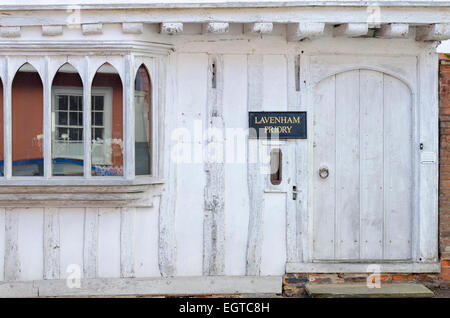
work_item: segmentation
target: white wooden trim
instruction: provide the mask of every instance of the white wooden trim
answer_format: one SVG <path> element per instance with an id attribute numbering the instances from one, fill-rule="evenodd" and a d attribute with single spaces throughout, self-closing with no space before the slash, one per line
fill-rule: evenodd
<path id="1" fill-rule="evenodd" d="M 272 32 L 273 28 L 273 23 L 269 22 L 264 22 L 266 23 L 250 23 L 245 25 L 245 32 L 249 33 L 260 34 L 269 34 Z"/>
<path id="2" fill-rule="evenodd" d="M 310 6 L 325 7 L 329 6 L 338 7 L 361 7 L 363 4 L 358 0 L 327 0 L 318 2 L 314 0 L 274 1 L 260 1 L 256 2 L 246 1 L 222 1 L 201 2 L 173 1 L 175 2 L 160 1 L 142 2 L 138 1 L 132 2 L 122 2 L 115 4 L 89 3 L 85 3 L 81 2 L 77 7 L 82 10 L 91 9 L 89 10 L 98 9 L 146 9 L 150 8 L 155 9 L 166 9 L 171 8 L 175 9 L 208 8 L 248 8 L 259 7 L 263 8 L 286 7 L 306 7 Z M 381 0 L 377 1 L 377 6 L 388 7 L 418 7 L 422 6 L 429 7 L 429 6 L 440 7 L 450 6 L 450 1 L 444 0 L 434 0 L 431 4 L 429 0 Z M 16 5 L 14 4 L 7 4 L 0 6 L 0 10 L 59 10 L 67 8 L 67 4 L 53 4 L 49 5 L 38 1 L 33 4 Z"/>
<path id="3" fill-rule="evenodd" d="M 21 33 L 21 27 L 19 26 L 3 26 L 1 27 L 0 28 L 0 36 L 6 38 L 13 38 L 20 37 Z"/>
<path id="4" fill-rule="evenodd" d="M 3 110 L 4 114 L 3 118 L 4 124 L 4 175 L 7 180 L 11 178 L 12 174 L 12 97 L 10 92 L 12 91 L 12 82 L 13 78 L 11 74 L 10 69 L 9 57 L 5 57 L 4 62 L 4 69 L 5 67 L 3 86 Z"/>
<path id="5" fill-rule="evenodd" d="M 393 38 L 406 38 L 408 37 L 409 29 L 409 24 L 393 23 L 391 24 L 382 25 L 381 28 L 376 31 L 375 34 L 376 37 L 381 37 L 390 39 Z"/>
<path id="6" fill-rule="evenodd" d="M 91 70 L 89 57 L 85 57 L 84 62 L 84 77 L 85 79 L 83 89 L 83 113 L 84 141 L 83 139 L 84 145 L 84 178 L 89 179 L 91 178 L 91 129 L 87 129 L 91 124 L 91 93 L 93 77 L 92 76 L 92 72 L 95 76 L 95 70 Z"/>
<path id="7" fill-rule="evenodd" d="M 207 23 L 203 24 L 203 32 L 204 34 L 209 33 L 216 34 L 227 33 L 229 30 L 229 23 L 225 22 L 210 22 L 212 23 Z"/>
<path id="8" fill-rule="evenodd" d="M 99 23 L 94 23 L 96 24 L 82 24 L 82 33 L 85 35 L 98 35 L 103 33 L 103 24 Z"/>
<path id="9" fill-rule="evenodd" d="M 203 271 L 204 275 L 223 275 L 225 264 L 224 246 L 225 240 L 225 200 L 224 195 L 225 189 L 224 166 L 224 162 L 216 162 L 210 163 L 206 161 L 204 164 L 204 169 L 206 177 L 206 182 L 204 190 L 204 200 L 203 247 Z M 223 113 L 223 76 L 224 68 L 222 55 L 216 56 L 209 56 L 208 66 L 207 87 L 207 102 L 205 124 L 205 129 L 215 129 L 222 131 L 222 139 L 225 135 Z M 218 140 L 213 140 L 214 136 L 208 136 L 208 140 L 206 140 L 206 145 L 213 142 L 222 144 L 223 153 L 225 153 L 225 143 L 224 139 Z M 212 64 L 215 63 L 216 88 L 212 87 L 213 76 L 212 75 Z"/>
<path id="10" fill-rule="evenodd" d="M 379 263 L 375 262 L 361 263 L 286 263 L 286 273 L 368 273 L 368 266 L 374 264 L 380 266 L 381 273 L 440 273 L 440 265 L 438 262 L 434 263 L 420 263 L 408 262 L 386 263 Z"/>
<path id="11" fill-rule="evenodd" d="M 63 297 L 72 296 L 120 296 L 129 295 L 166 296 L 189 295 L 224 295 L 247 294 L 281 294 L 282 290 L 282 276 L 267 276 L 263 277 L 249 276 L 212 276 L 208 277 L 185 277 L 163 278 L 123 278 L 81 279 L 81 288 L 68 288 L 65 280 L 40 280 L 25 282 L 12 282 L 0 283 L 0 298 L 9 297 L 50 297 L 59 296 Z"/>
<path id="12" fill-rule="evenodd" d="M 428 26 L 418 27 L 416 33 L 416 40 L 429 41 L 437 41 L 450 39 L 450 23 L 437 23 L 439 24 L 435 24 Z"/>
<path id="13" fill-rule="evenodd" d="M 439 129 L 438 120 L 439 110 L 438 87 L 438 57 L 434 46 L 431 46 L 419 56 L 418 69 L 419 117 L 416 124 L 419 128 L 419 135 L 415 145 L 417 150 L 420 143 L 424 144 L 422 152 L 430 152 L 435 153 L 435 158 L 438 158 L 439 148 Z M 434 162 L 425 162 L 419 163 L 419 157 L 417 161 L 419 180 L 418 191 L 416 195 L 420 198 L 419 203 L 416 207 L 418 211 L 418 233 L 412 234 L 420 240 L 418 257 L 420 261 L 427 262 L 434 262 L 438 260 L 438 190 L 439 170 L 438 159 Z"/>
<path id="14" fill-rule="evenodd" d="M 128 34 L 142 34 L 143 32 L 143 23 L 128 23 L 124 22 L 123 24 L 122 22 L 122 29 L 123 33 Z"/>
<path id="15" fill-rule="evenodd" d="M 262 213 L 264 205 L 264 198 L 263 194 L 264 188 L 264 177 L 261 173 L 260 169 L 259 158 L 253 158 L 253 163 L 250 156 L 258 156 L 262 144 L 260 140 L 247 138 L 247 178 L 249 198 L 249 222 L 247 246 L 246 275 L 259 275 L 261 262 L 262 236 Z M 264 55 L 249 55 L 247 64 L 248 82 L 248 111 L 257 111 L 262 109 L 263 87 L 263 77 Z"/>
<path id="16" fill-rule="evenodd" d="M 161 23 L 160 28 L 160 33 L 165 34 L 175 34 L 182 33 L 183 31 L 183 23 L 172 23 L 168 22 L 170 23 Z"/>
<path id="17" fill-rule="evenodd" d="M 44 268 L 43 279 L 60 279 L 60 261 L 59 220 L 59 208 L 45 208 L 44 211 Z"/>
<path id="18" fill-rule="evenodd" d="M 178 166 L 171 160 L 161 160 L 161 170 L 167 180 L 159 202 L 159 230 L 158 253 L 159 258 L 158 263 L 161 274 L 164 278 L 176 275 L 177 251 L 175 227 L 176 202 L 171 194 L 175 192 L 177 188 L 177 178 L 176 178 Z M 167 57 L 167 74 L 164 80 L 166 90 L 173 93 L 167 95 L 167 98 L 163 104 L 167 113 L 176 112 L 175 108 L 178 103 L 178 90 L 176 85 L 177 73 L 177 65 L 178 61 L 176 52 Z M 163 141 L 161 147 L 161 153 L 169 153 L 173 142 L 168 136 L 176 124 L 175 121 L 168 121 L 166 125 L 162 125 L 165 121 L 161 119 L 161 128 Z M 162 114 L 159 119 L 164 118 Z M 165 90 L 163 96 L 166 96 Z"/>
<path id="19" fill-rule="evenodd" d="M 52 111 L 52 104 L 53 100 L 52 95 L 52 86 L 53 78 L 51 75 L 50 77 L 51 67 L 48 55 L 45 59 L 45 74 L 44 78 L 42 82 L 43 88 L 43 130 L 44 144 L 43 151 L 44 177 L 47 179 L 51 177 L 52 173 L 52 135 L 51 131 L 52 125 L 51 121 Z"/>
<path id="20" fill-rule="evenodd" d="M 135 277 L 135 265 L 134 261 L 135 257 L 135 236 L 134 234 L 136 226 L 136 208 L 121 208 L 121 221 L 120 258 L 121 277 Z"/>
<path id="21" fill-rule="evenodd" d="M 312 38 L 320 36 L 324 34 L 325 28 L 325 23 L 309 22 L 311 23 L 300 23 L 288 24 L 287 29 L 287 41 L 299 41 L 305 38 Z"/>
<path id="22" fill-rule="evenodd" d="M 63 33 L 63 26 L 61 25 L 43 25 L 42 28 L 42 35 L 45 36 L 53 36 L 62 35 Z"/>
<path id="23" fill-rule="evenodd" d="M 366 35 L 368 32 L 368 24 L 366 23 L 346 23 L 338 26 L 334 28 L 333 33 L 334 36 L 345 36 L 354 37 Z"/>
<path id="24" fill-rule="evenodd" d="M 98 268 L 97 264 L 98 250 L 98 234 L 99 212 L 98 208 L 85 208 L 84 229 L 84 234 L 83 257 L 83 278 L 93 278 L 97 277 Z"/>
<path id="25" fill-rule="evenodd" d="M 211 8 L 195 8 L 184 10 L 175 10 L 168 8 L 159 9 L 144 7 L 137 10 L 131 10 L 127 12 L 126 22 L 149 23 L 168 23 L 162 28 L 169 31 L 169 24 L 184 23 L 206 23 L 214 21 L 226 21 L 230 23 L 248 23 L 261 22 L 284 23 L 313 22 L 331 22 L 335 24 L 350 23 L 367 23 L 368 16 L 367 7 L 363 5 L 353 6 L 348 5 L 344 6 L 319 6 L 310 2 L 310 6 L 281 6 L 275 10 L 272 6 L 268 7 L 253 7 L 237 10 L 233 7 Z M 434 0 L 432 5 L 428 2 L 428 6 L 404 6 L 400 8 L 393 6 L 383 8 L 383 12 L 380 16 L 380 23 L 400 23 L 423 24 L 441 23 L 448 20 L 449 9 L 444 6 L 437 6 Z M 51 10 L 52 18 L 50 22 L 46 21 L 49 14 L 49 9 L 53 6 L 46 6 L 45 10 L 35 10 L 32 15 L 26 12 L 24 6 L 17 9 L 19 13 L 1 18 L 4 26 L 30 26 L 41 25 L 43 20 L 48 25 L 67 25 L 69 13 L 65 10 L 67 6 L 60 10 Z M 79 24 L 122 23 L 124 18 L 124 11 L 119 7 L 115 7 L 107 4 L 101 10 L 84 10 L 80 16 Z M 170 31 L 176 30 L 180 31 L 178 27 Z"/>
<path id="26" fill-rule="evenodd" d="M 14 281 L 20 278 L 21 265 L 19 260 L 18 247 L 19 216 L 13 208 L 6 208 L 5 213 L 5 236 L 4 269 L 4 277 L 5 281 Z"/>
<path id="27" fill-rule="evenodd" d="M 125 68 L 123 91 L 123 95 L 124 127 L 124 176 L 128 179 L 134 179 L 135 175 L 135 85 L 136 68 L 135 65 L 135 58 L 133 54 L 130 54 L 125 57 L 124 70 Z"/>

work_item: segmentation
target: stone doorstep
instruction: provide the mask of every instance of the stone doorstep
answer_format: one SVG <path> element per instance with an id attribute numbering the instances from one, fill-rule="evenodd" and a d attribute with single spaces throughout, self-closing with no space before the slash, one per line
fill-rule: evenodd
<path id="1" fill-rule="evenodd" d="M 349 284 L 329 284 L 307 283 L 305 286 L 307 292 L 311 297 L 318 298 L 430 298 L 434 296 L 433 292 L 422 284 L 414 283 L 397 283 L 381 284 L 381 288 L 368 288 L 366 284 L 357 283 Z"/>

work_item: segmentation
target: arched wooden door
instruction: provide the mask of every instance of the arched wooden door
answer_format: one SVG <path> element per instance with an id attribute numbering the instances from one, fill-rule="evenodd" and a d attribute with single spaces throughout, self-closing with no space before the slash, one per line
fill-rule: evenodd
<path id="1" fill-rule="evenodd" d="M 360 69 L 341 73 L 328 77 L 315 86 L 313 132 L 313 188 L 313 260 L 356 261 L 385 260 L 406 260 L 411 258 L 412 208 L 413 163 L 412 134 L 412 110 L 410 89 L 401 81 L 382 72 Z"/>

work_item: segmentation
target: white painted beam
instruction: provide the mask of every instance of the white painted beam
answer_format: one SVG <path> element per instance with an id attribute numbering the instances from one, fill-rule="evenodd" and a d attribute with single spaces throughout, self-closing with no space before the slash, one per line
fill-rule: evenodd
<path id="1" fill-rule="evenodd" d="M 392 23 L 390 24 L 386 24 L 381 26 L 381 28 L 376 31 L 375 34 L 376 37 L 380 37 L 389 39 L 396 38 L 406 38 L 408 37 L 409 29 L 409 25 L 407 24 L 396 23 Z"/>
<path id="2" fill-rule="evenodd" d="M 16 37 L 20 37 L 21 35 L 21 27 L 19 26 L 4 26 L 0 27 L 0 36 L 3 37 L 11 38 Z"/>
<path id="3" fill-rule="evenodd" d="M 299 41 L 306 38 L 311 38 L 318 37 L 324 34 L 325 23 L 300 23 L 288 24 L 287 31 L 287 41 Z"/>
<path id="4" fill-rule="evenodd" d="M 62 35 L 63 33 L 63 26 L 61 25 L 43 25 L 42 28 L 42 35 L 45 36 L 53 36 Z"/>
<path id="5" fill-rule="evenodd" d="M 82 31 L 83 35 L 98 35 L 103 33 L 103 29 L 101 28 L 104 26 L 100 23 L 96 23 L 94 24 L 83 24 L 82 27 Z"/>
<path id="6" fill-rule="evenodd" d="M 268 34 L 272 32 L 273 30 L 273 23 L 267 22 L 260 22 L 258 23 L 250 23 L 245 25 L 245 31 L 246 33 L 257 34 Z"/>
<path id="7" fill-rule="evenodd" d="M 335 27 L 333 31 L 333 35 L 336 37 L 341 36 L 352 37 L 356 37 L 366 35 L 368 32 L 368 24 L 366 23 L 346 23 Z"/>
<path id="8" fill-rule="evenodd" d="M 263 277 L 257 276 L 198 276 L 196 277 L 150 278 L 107 278 L 85 279 L 81 279 L 81 288 L 68 288 L 65 280 L 46 280 L 34 281 L 34 286 L 38 291 L 38 295 L 43 297 L 54 296 L 90 296 L 121 295 L 197 295 L 238 294 L 252 294 L 256 293 L 261 294 L 265 293 L 278 294 L 282 292 L 282 276 L 267 276 Z M 26 296 L 32 293 L 32 290 L 28 290 L 25 294 Z M 17 294 L 21 291 L 17 288 Z"/>
<path id="9" fill-rule="evenodd" d="M 364 273 L 368 271 L 368 264 L 358 263 L 286 263 L 286 273 Z M 406 262 L 401 262 L 397 263 L 374 263 L 380 266 L 381 273 L 434 273 L 440 271 L 440 264 L 437 262 L 432 263 Z"/>
<path id="10" fill-rule="evenodd" d="M 124 34 L 142 34 L 143 32 L 143 23 L 122 23 L 122 30 Z"/>
<path id="11" fill-rule="evenodd" d="M 161 23 L 160 28 L 160 33 L 165 34 L 175 34 L 182 33 L 183 31 L 183 23 Z"/>
<path id="12" fill-rule="evenodd" d="M 229 30 L 229 23 L 225 22 L 213 22 L 211 23 L 207 23 L 203 24 L 203 31 L 204 35 L 206 33 L 218 34 L 227 33 Z"/>
<path id="13" fill-rule="evenodd" d="M 438 23 L 440 24 L 435 24 L 427 26 L 419 27 L 417 27 L 416 32 L 416 40 L 421 41 L 437 41 L 450 39 L 450 24 L 448 23 Z"/>

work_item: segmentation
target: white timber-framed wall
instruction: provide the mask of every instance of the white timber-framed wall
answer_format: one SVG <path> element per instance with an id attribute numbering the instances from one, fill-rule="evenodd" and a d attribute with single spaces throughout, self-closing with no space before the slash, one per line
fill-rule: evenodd
<path id="1" fill-rule="evenodd" d="M 119 180 L 91 178 L 96 180 L 51 179 L 48 166 L 42 180 L 33 178 L 18 180 L 7 173 L 0 186 L 0 265 L 0 295 L 41 295 L 186 294 L 265 292 L 281 292 L 282 276 L 288 272 L 366 272 L 369 264 L 379 264 L 382 272 L 438 272 L 438 195 L 438 118 L 436 41 L 449 37 L 450 10 L 447 3 L 438 1 L 435 6 L 399 1 L 386 7 L 380 1 L 381 13 L 375 26 L 367 21 L 371 11 L 365 6 L 335 1 L 318 6 L 300 2 L 258 7 L 223 3 L 198 5 L 180 4 L 168 9 L 164 3 L 118 5 L 111 9 L 105 4 L 87 4 L 72 8 L 57 5 L 20 8 L 0 4 L 0 11 L 16 10 L 0 21 L 0 72 L 4 93 L 5 135 L 8 139 L 11 98 L 7 92 L 19 67 L 27 61 L 38 70 L 44 86 L 44 119 L 48 116 L 52 80 L 59 67 L 68 62 L 77 69 L 84 84 L 85 112 L 89 115 L 89 92 L 96 70 L 106 62 L 111 63 L 121 75 L 124 95 L 125 177 Z M 378 72 L 401 82 L 410 91 L 411 123 L 411 216 L 408 230 L 411 238 L 408 257 L 403 259 L 341 259 L 321 261 L 314 258 L 314 188 L 316 173 L 314 159 L 315 91 L 319 84 L 331 76 L 359 70 Z M 276 142 L 249 140 L 235 147 L 245 151 L 232 162 L 206 163 L 199 154 L 210 144 L 216 144 L 226 154 L 230 153 L 228 128 L 247 129 L 249 111 L 306 111 L 308 115 L 308 139 Z M 153 137 L 152 178 L 134 177 L 134 112 L 134 76 L 142 63 L 147 67 L 152 84 Z M 283 183 L 274 187 L 261 172 L 262 162 L 249 160 L 254 148 L 263 153 L 273 148 L 283 149 Z M 187 131 L 181 143 L 191 149 L 190 162 L 174 162 L 172 155 L 181 142 L 173 136 Z M 74 273 L 71 264 L 79 265 L 83 279 L 81 288 L 67 288 L 65 279 Z M 85 134 L 85 163 L 90 160 L 89 137 Z M 43 157 L 51 158 L 48 135 Z M 218 131 L 217 135 L 203 135 L 207 129 Z M 67 26 L 75 13 L 76 26 Z M 11 149 L 10 141 L 5 143 L 5 154 Z M 12 165 L 6 154 L 5 167 Z M 294 184 L 297 200 L 292 200 Z"/>

